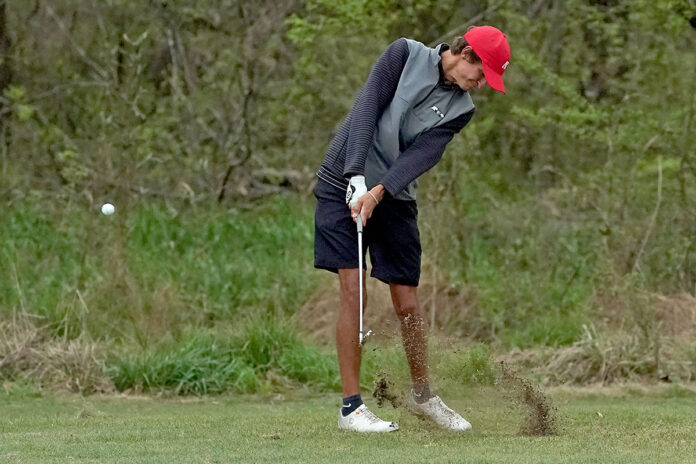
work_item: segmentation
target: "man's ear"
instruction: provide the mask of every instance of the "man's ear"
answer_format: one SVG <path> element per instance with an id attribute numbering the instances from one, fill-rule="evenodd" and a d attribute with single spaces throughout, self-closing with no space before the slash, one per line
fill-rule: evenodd
<path id="1" fill-rule="evenodd" d="M 463 48 L 459 55 L 462 59 L 466 59 L 468 61 L 471 55 L 471 53 L 473 50 L 471 46 L 467 46 Z"/>

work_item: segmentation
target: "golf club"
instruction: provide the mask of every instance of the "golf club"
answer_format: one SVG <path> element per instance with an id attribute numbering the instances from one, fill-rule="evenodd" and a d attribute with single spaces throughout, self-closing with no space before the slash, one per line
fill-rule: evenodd
<path id="1" fill-rule="evenodd" d="M 359 346 L 362 346 L 365 339 L 371 335 L 372 331 L 369 331 L 365 334 L 363 334 L 364 303 L 363 286 L 363 254 L 362 239 L 363 229 L 362 216 L 358 213 L 357 220 L 358 246 L 359 262 L 359 309 L 360 313 L 359 318 Z"/>

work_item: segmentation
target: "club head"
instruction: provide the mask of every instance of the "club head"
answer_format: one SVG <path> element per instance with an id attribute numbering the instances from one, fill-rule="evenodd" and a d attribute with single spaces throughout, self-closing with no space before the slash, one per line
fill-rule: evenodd
<path id="1" fill-rule="evenodd" d="M 362 331 L 359 335 L 359 345 L 362 346 L 368 337 L 372 335 L 372 330 L 370 330 L 366 332 L 368 333 L 363 334 Z"/>

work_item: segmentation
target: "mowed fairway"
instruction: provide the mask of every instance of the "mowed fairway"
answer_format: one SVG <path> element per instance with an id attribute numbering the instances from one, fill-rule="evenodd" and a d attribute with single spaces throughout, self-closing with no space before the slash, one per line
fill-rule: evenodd
<path id="1" fill-rule="evenodd" d="M 461 435 L 435 430 L 407 413 L 387 407 L 377 410 L 384 418 L 397 420 L 402 428 L 398 432 L 384 435 L 359 435 L 340 431 L 336 429 L 337 395 L 296 396 L 292 399 L 273 397 L 218 397 L 202 399 L 162 399 L 107 397 L 31 397 L 13 394 L 0 394 L 0 463 L 124 462 L 162 463 L 295 462 L 368 462 L 574 463 L 672 463 L 696 461 L 696 394 L 678 388 L 610 390 L 610 395 L 585 391 L 554 390 L 550 394 L 558 416 L 559 432 L 553 437 L 529 437 L 518 434 L 524 411 L 515 410 L 494 388 L 472 388 L 460 390 L 458 400 L 451 394 L 443 396 L 473 423 L 473 432 Z"/>

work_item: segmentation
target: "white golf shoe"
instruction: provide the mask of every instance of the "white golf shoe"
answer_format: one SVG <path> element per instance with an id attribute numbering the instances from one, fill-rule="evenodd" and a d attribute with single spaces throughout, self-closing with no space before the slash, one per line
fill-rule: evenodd
<path id="1" fill-rule="evenodd" d="M 356 410 L 344 417 L 339 408 L 338 427 L 341 429 L 360 432 L 370 432 L 377 433 L 390 432 L 398 430 L 398 424 L 394 422 L 387 422 L 380 419 L 365 406 L 367 405 L 363 404 L 356 409 Z"/>
<path id="2" fill-rule="evenodd" d="M 416 402 L 413 396 L 413 392 L 407 396 L 409 397 L 408 404 L 409 408 L 415 414 L 431 421 L 443 429 L 455 431 L 466 431 L 471 429 L 471 424 L 461 416 L 453 410 L 445 405 L 438 395 L 432 397 L 425 402 L 420 404 Z"/>

